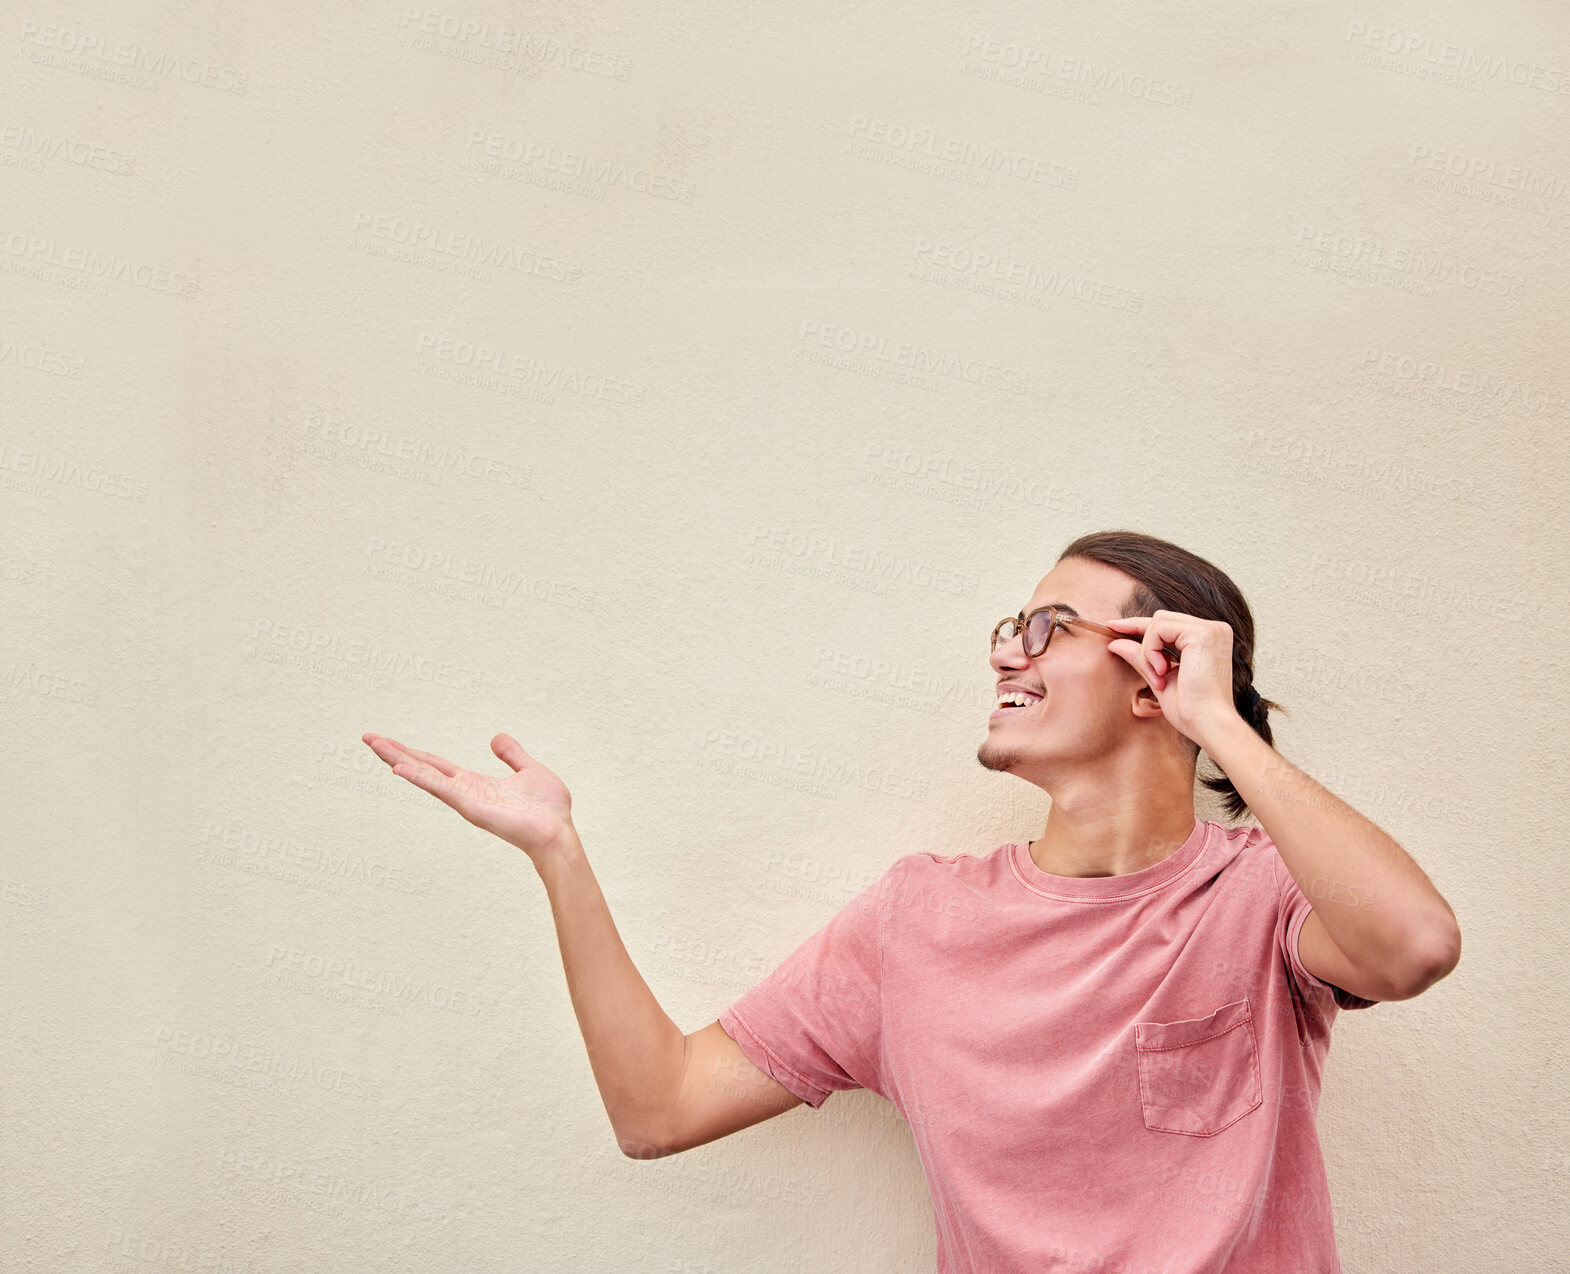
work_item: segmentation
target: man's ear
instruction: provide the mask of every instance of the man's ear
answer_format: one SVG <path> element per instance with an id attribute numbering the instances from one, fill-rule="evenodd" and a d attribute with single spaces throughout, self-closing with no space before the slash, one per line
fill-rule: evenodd
<path id="1" fill-rule="evenodd" d="M 1132 706 L 1135 715 L 1139 717 L 1164 716 L 1163 710 L 1155 693 L 1148 684 L 1142 681 L 1136 691 Z"/>

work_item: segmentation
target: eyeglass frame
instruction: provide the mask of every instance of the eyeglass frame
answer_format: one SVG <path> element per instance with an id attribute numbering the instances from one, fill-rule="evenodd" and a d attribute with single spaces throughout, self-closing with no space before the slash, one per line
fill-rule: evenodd
<path id="1" fill-rule="evenodd" d="M 991 651 L 995 652 L 999 639 L 999 634 L 1003 623 L 1016 623 L 1016 635 L 1022 638 L 1022 646 L 1027 658 L 1038 658 L 1049 648 L 1052 634 L 1056 630 L 1069 624 L 1076 624 L 1111 638 L 1126 638 L 1139 641 L 1139 635 L 1121 632 L 1077 615 L 1063 612 L 1051 605 L 1035 609 L 1027 615 L 1023 610 L 1016 616 L 1006 616 L 995 625 L 991 637 Z M 1041 651 L 1034 655 L 1030 654 L 1024 640 L 1029 621 L 1041 612 L 1050 612 L 1051 618 L 1046 638 Z M 1162 646 L 1162 652 L 1173 666 L 1180 664 L 1180 654 L 1174 647 Z"/>

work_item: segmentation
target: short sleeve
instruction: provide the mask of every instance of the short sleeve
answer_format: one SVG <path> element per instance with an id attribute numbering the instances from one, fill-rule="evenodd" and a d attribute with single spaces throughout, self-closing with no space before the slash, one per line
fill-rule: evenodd
<path id="1" fill-rule="evenodd" d="M 776 969 L 719 1014 L 719 1023 L 754 1064 L 815 1109 L 834 1091 L 862 1087 L 884 1095 L 880 1067 L 882 1020 L 881 982 L 883 913 L 889 876 L 888 872 L 849 902 L 819 930 L 798 946 Z"/>
<path id="2" fill-rule="evenodd" d="M 1280 903 L 1276 932 L 1278 950 L 1301 997 L 1308 1002 L 1323 1005 L 1328 995 L 1338 1008 L 1353 1010 L 1371 1007 L 1380 1001 L 1363 998 L 1322 980 L 1308 970 L 1302 963 L 1298 947 L 1300 929 L 1313 909 L 1312 903 L 1295 881 L 1273 842 L 1269 847 L 1275 865 Z"/>

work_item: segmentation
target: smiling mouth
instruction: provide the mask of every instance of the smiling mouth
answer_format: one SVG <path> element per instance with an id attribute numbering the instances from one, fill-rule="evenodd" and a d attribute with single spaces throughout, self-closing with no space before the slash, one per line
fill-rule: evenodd
<path id="1" fill-rule="evenodd" d="M 1028 714 L 1044 703 L 1044 698 L 1031 701 L 1024 705 L 1012 703 L 1005 704 L 994 709 L 990 715 L 990 719 L 998 719 L 1010 716 Z"/>

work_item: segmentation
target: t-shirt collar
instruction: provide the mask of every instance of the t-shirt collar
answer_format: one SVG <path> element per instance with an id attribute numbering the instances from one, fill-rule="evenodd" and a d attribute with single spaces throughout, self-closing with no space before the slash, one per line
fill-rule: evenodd
<path id="1" fill-rule="evenodd" d="M 1135 872 L 1105 877 L 1068 877 L 1051 874 L 1038 867 L 1030 856 L 1029 842 L 1013 843 L 1008 850 L 1009 861 L 1019 882 L 1033 893 L 1059 900 L 1078 902 L 1114 902 L 1135 898 L 1165 887 L 1190 870 L 1199 859 L 1207 842 L 1212 822 L 1197 818 L 1187 839 L 1168 857 L 1149 867 Z"/>

